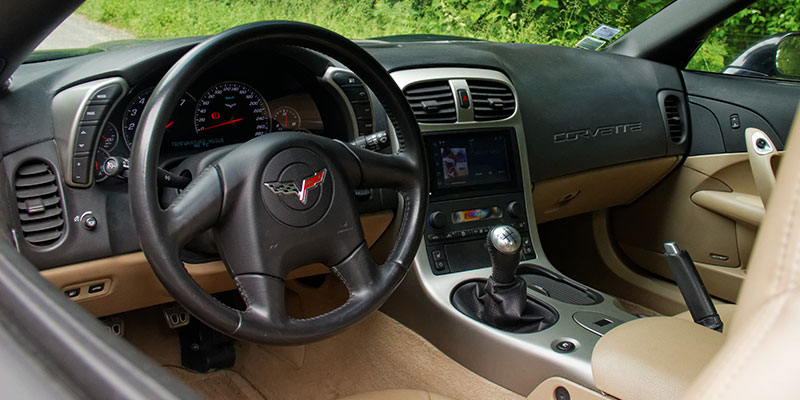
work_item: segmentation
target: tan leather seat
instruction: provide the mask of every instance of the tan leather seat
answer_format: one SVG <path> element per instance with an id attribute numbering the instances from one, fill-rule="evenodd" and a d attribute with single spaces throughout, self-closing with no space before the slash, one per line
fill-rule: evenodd
<path id="1" fill-rule="evenodd" d="M 358 394 L 341 399 L 342 400 L 451 400 L 450 398 L 426 391 L 401 389 L 397 389 L 393 390 L 389 390 L 370 392 Z"/>

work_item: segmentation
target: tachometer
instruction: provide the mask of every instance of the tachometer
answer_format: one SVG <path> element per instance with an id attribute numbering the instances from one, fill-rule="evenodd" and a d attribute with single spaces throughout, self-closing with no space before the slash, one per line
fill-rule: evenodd
<path id="1" fill-rule="evenodd" d="M 271 114 L 266 101 L 254 88 L 241 82 L 233 81 L 226 81 L 213 86 L 200 97 L 195 113 L 195 127 L 199 138 L 215 141 L 218 145 L 243 142 L 251 138 L 264 135 L 270 132 L 271 125 L 270 118 Z"/>
<path id="2" fill-rule="evenodd" d="M 138 126 L 139 120 L 147 102 L 154 88 L 150 88 L 141 92 L 130 102 L 123 115 L 122 125 L 123 137 L 128 148 L 132 149 L 134 137 Z M 165 138 L 175 135 L 170 132 L 174 132 L 179 136 L 185 136 L 184 130 L 192 130 L 190 123 L 196 101 L 190 94 L 186 93 L 181 98 L 172 113 L 170 120 L 166 126 Z"/>

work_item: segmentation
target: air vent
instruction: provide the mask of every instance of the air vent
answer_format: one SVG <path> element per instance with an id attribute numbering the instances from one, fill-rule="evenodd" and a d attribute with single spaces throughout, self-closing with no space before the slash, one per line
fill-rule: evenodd
<path id="1" fill-rule="evenodd" d="M 664 97 L 663 104 L 667 127 L 670 138 L 674 143 L 680 143 L 684 136 L 684 132 L 681 113 L 682 113 L 682 104 L 679 98 L 675 95 L 668 95 Z"/>
<path id="2" fill-rule="evenodd" d="M 55 174 L 48 164 L 38 160 L 25 163 L 17 171 L 14 183 L 22 233 L 27 242 L 36 246 L 46 246 L 56 242 L 62 236 L 64 224 L 61 200 Z"/>
<path id="3" fill-rule="evenodd" d="M 432 82 L 424 82 L 408 86 L 404 91 L 404 93 L 413 111 L 414 115 L 419 123 L 452 123 L 456 121 L 455 99 L 449 84 L 447 81 L 434 81 Z"/>
<path id="4" fill-rule="evenodd" d="M 467 83 L 471 93 L 473 105 L 475 121 L 489 121 L 505 119 L 509 117 L 513 114 L 516 107 L 515 99 L 513 93 L 509 87 L 501 83 L 492 81 L 470 80 Z"/>

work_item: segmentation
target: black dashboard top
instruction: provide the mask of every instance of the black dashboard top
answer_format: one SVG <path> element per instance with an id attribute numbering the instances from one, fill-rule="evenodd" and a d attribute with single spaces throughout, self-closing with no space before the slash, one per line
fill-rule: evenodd
<path id="1" fill-rule="evenodd" d="M 576 49 L 522 44 L 501 44 L 486 42 L 438 42 L 382 43 L 372 41 L 360 43 L 390 71 L 414 70 L 435 67 L 464 67 L 494 70 L 505 74 L 514 85 L 526 140 L 529 168 L 533 182 L 627 162 L 684 153 L 688 150 L 688 140 L 675 143 L 669 139 L 658 94 L 665 91 L 683 92 L 680 74 L 675 68 L 649 61 Z M 288 127 L 347 141 L 356 130 L 341 97 L 322 81 L 327 69 L 338 63 L 311 51 L 289 47 L 267 49 L 255 48 L 232 60 L 222 60 L 196 80 L 176 110 L 161 155 L 165 166 L 174 165 L 187 153 L 247 140 L 255 135 L 279 131 Z M 151 89 L 171 65 L 202 38 L 123 44 L 104 52 L 65 59 L 23 65 L 16 73 L 10 91 L 0 98 L 0 145 L 5 159 L 6 179 L 13 182 L 15 169 L 33 154 L 58 162 L 59 150 L 54 148 L 54 120 L 50 116 L 54 96 L 67 89 L 103 78 L 121 77 L 131 88 L 109 113 L 97 151 L 99 160 L 106 156 L 127 157 L 137 118 Z M 28 256 L 43 268 L 138 250 L 127 201 L 126 186 L 97 174 L 98 182 L 90 190 L 65 187 L 64 196 L 73 215 L 79 210 L 94 210 L 106 220 L 104 239 L 87 244 L 88 234 L 71 224 L 74 242 L 87 245 L 65 247 L 56 261 L 44 251 Z M 378 126 L 386 117 L 376 101 L 373 119 Z M 247 129 L 236 131 L 248 122 Z"/>

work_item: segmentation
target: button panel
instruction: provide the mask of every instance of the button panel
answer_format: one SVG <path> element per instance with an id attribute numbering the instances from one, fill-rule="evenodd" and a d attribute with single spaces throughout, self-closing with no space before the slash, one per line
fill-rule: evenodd
<path id="1" fill-rule="evenodd" d="M 424 238 L 432 271 L 435 275 L 439 275 L 471 269 L 489 267 L 490 263 L 485 245 L 487 236 L 491 228 L 498 225 L 508 225 L 514 227 L 522 234 L 523 240 L 520 256 L 521 260 L 535 259 L 536 255 L 528 224 L 524 196 L 520 193 L 509 193 L 491 196 L 434 202 L 429 205 L 431 212 L 425 225 Z M 498 209 L 499 214 L 486 215 L 476 212 L 485 209 Z M 472 216 L 484 215 L 485 217 L 464 221 L 464 214 Z M 513 216 L 508 210 L 511 204 L 515 204 Z"/>
<path id="2" fill-rule="evenodd" d="M 332 75 L 332 79 L 342 90 L 353 109 L 356 119 L 356 126 L 359 136 L 371 135 L 374 131 L 374 126 L 373 111 L 370 98 L 369 91 L 359 78 L 348 72 L 342 71 L 337 71 Z"/>
<path id="3" fill-rule="evenodd" d="M 89 101 L 81 111 L 74 137 L 71 153 L 70 172 L 71 183 L 77 185 L 89 185 L 93 172 L 90 166 L 95 150 L 95 145 L 102 122 L 106 117 L 113 103 L 123 94 L 124 90 L 120 84 L 112 83 L 98 88 L 88 95 Z"/>

